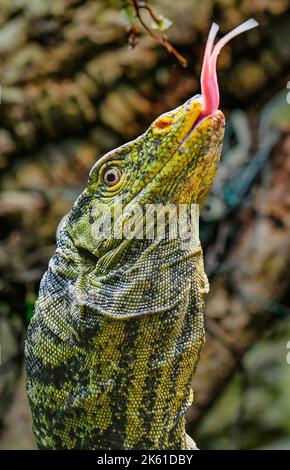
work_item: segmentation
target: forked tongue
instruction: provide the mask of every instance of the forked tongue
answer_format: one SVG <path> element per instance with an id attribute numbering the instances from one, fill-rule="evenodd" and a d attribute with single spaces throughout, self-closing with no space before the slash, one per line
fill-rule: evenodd
<path id="1" fill-rule="evenodd" d="M 206 46 L 201 75 L 201 88 L 203 100 L 203 109 L 201 117 L 213 114 L 218 110 L 220 97 L 219 96 L 219 92 L 216 69 L 217 57 L 219 53 L 226 43 L 236 36 L 259 25 L 257 21 L 252 18 L 243 23 L 234 29 L 219 40 L 214 47 L 214 43 L 219 27 L 216 23 L 213 23 L 210 30 Z"/>

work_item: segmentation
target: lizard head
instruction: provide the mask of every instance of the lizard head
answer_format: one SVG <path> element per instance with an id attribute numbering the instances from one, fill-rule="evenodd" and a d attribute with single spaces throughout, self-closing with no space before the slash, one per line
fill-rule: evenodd
<path id="1" fill-rule="evenodd" d="M 66 228 L 75 245 L 92 253 L 98 258 L 120 246 L 121 241 L 114 231 L 116 223 L 125 224 L 132 216 L 132 210 L 141 209 L 153 205 L 163 206 L 195 203 L 202 206 L 213 182 L 220 157 L 224 130 L 224 116 L 220 110 L 208 116 L 202 116 L 203 105 L 201 96 L 195 96 L 174 110 L 164 114 L 157 118 L 143 135 L 101 157 L 92 168 L 86 188 L 76 202 L 69 216 Z M 100 237 L 99 228 L 108 223 L 108 213 L 111 222 L 109 235 Z M 143 219 L 144 213 L 138 216 Z"/>
<path id="2" fill-rule="evenodd" d="M 94 195 L 97 201 L 112 204 L 117 198 L 122 200 L 125 205 L 131 202 L 146 204 L 153 203 L 171 203 L 191 202 L 199 204 L 203 203 L 212 184 L 220 156 L 224 129 L 224 117 L 221 111 L 216 111 L 207 116 L 202 115 L 203 107 L 202 95 L 197 95 L 179 107 L 158 117 L 142 136 L 107 154 L 100 159 L 91 170 L 85 194 Z"/>
<path id="3" fill-rule="evenodd" d="M 97 243 L 92 225 L 103 217 L 99 210 L 100 204 L 113 210 L 117 201 L 121 202 L 124 213 L 118 219 L 126 220 L 130 215 L 130 208 L 138 204 L 142 207 L 148 204 L 195 204 L 202 206 L 213 183 L 221 153 L 224 130 L 224 115 L 218 110 L 219 102 L 219 94 L 216 73 L 216 62 L 218 54 L 223 45 L 236 35 L 257 25 L 254 20 L 249 20 L 225 36 L 213 47 L 214 40 L 219 27 L 214 24 L 211 29 L 206 47 L 201 77 L 202 94 L 193 97 L 177 108 L 160 116 L 153 122 L 145 133 L 136 139 L 108 153 L 99 159 L 91 170 L 87 186 L 73 208 L 67 227 L 75 244 L 88 250 L 99 256 L 100 245 L 104 251 L 104 241 Z M 119 244 L 110 240 L 107 248 Z"/>

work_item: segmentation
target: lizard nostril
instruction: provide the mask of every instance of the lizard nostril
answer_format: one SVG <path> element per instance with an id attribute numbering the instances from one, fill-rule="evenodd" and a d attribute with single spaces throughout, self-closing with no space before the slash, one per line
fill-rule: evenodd
<path id="1" fill-rule="evenodd" d="M 155 122 L 155 126 L 161 129 L 168 127 L 172 122 L 172 119 L 166 118 L 162 118 L 160 119 Z"/>

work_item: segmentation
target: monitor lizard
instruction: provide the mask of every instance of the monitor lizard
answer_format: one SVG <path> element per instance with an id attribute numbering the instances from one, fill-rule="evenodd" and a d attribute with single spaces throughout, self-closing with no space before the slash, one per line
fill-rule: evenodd
<path id="1" fill-rule="evenodd" d="M 96 222 L 103 223 L 100 203 L 109 209 L 114 232 L 128 222 L 136 205 L 143 209 L 150 204 L 202 207 L 213 183 L 220 158 L 225 124 L 223 114 L 219 109 L 219 95 L 216 72 L 217 55 L 225 43 L 234 36 L 257 25 L 254 20 L 249 20 L 225 36 L 214 46 L 218 25 L 212 26 L 206 47 L 201 77 L 202 94 L 189 99 L 179 107 L 158 117 L 143 135 L 101 157 L 92 168 L 87 185 L 59 230 L 56 250 L 42 279 L 33 317 L 29 326 L 25 346 L 28 396 L 33 416 L 33 428 L 38 447 L 44 449 L 185 449 L 191 445 L 186 443 L 185 414 L 192 401 L 191 381 L 204 340 L 204 297 L 209 288 L 204 268 L 202 250 L 198 234 L 198 211 L 190 214 L 193 230 L 188 244 L 179 235 L 174 238 L 168 236 L 152 238 L 96 237 Z M 140 226 L 144 218 L 142 211 L 133 223 Z M 121 204 L 121 212 L 116 214 L 116 200 Z"/>

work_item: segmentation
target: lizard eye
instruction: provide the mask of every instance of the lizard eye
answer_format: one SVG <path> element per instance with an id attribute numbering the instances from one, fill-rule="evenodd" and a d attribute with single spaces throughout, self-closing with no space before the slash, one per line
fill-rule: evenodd
<path id="1" fill-rule="evenodd" d="M 116 168 L 109 168 L 104 172 L 103 176 L 103 180 L 106 185 L 111 187 L 116 185 L 120 180 L 122 175 L 121 170 L 120 170 Z"/>

